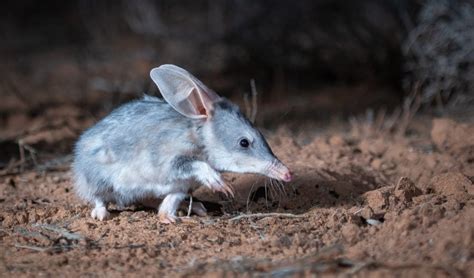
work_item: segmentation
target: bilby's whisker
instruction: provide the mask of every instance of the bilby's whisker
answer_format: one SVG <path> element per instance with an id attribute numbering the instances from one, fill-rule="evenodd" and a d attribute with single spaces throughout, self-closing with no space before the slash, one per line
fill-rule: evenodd
<path id="1" fill-rule="evenodd" d="M 278 194 L 277 193 L 278 197 L 278 201 L 281 202 L 282 197 L 282 193 L 279 187 L 275 184 L 275 180 L 271 180 L 271 182 L 273 186 L 275 189 L 275 190 Z"/>
<path id="2" fill-rule="evenodd" d="M 248 213 L 249 209 L 250 198 L 253 193 L 253 189 L 256 183 L 256 181 L 253 182 L 248 195 L 247 198 L 246 205 L 246 209 Z"/>
<path id="3" fill-rule="evenodd" d="M 286 195 L 287 191 L 286 193 L 286 186 L 282 183 L 284 182 L 282 182 L 278 180 L 277 179 L 277 183 L 280 187 L 285 195 Z"/>
<path id="4" fill-rule="evenodd" d="M 273 190 L 275 193 L 275 197 L 279 197 L 277 198 L 280 199 L 280 194 L 281 196 L 280 192 L 277 187 L 276 188 L 274 182 L 273 184 L 273 179 L 270 179 L 270 182 L 272 186 Z"/>
<path id="5" fill-rule="evenodd" d="M 277 194 L 279 193 L 275 187 L 274 180 L 273 179 L 269 179 L 269 181 L 271 185 L 271 186 L 273 189 L 274 190 L 278 193 Z"/>
<path id="6" fill-rule="evenodd" d="M 271 194 L 270 196 L 272 200 L 274 200 L 277 194 L 277 192 L 276 192 L 274 187 L 271 181 L 271 178 L 270 180 L 270 185 L 269 183 L 270 187 L 269 185 L 270 194 Z"/>
<path id="7" fill-rule="evenodd" d="M 279 192 L 280 196 L 285 194 L 284 193 L 284 192 L 279 183 L 278 180 L 273 179 L 272 182 L 275 188 L 277 188 L 278 192 Z"/>
<path id="8" fill-rule="evenodd" d="M 264 193 L 265 197 L 265 202 L 267 209 L 268 207 L 268 199 L 267 194 L 268 196 L 267 187 L 267 183 L 265 180 L 264 184 L 264 188 L 265 194 Z"/>

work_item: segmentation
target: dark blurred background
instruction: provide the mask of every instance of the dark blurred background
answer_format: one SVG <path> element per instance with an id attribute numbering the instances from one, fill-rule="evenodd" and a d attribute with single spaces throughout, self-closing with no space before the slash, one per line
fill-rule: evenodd
<path id="1" fill-rule="evenodd" d="M 324 0 L 308 1 L 257 1 L 247 0 L 199 1 L 103 1 L 87 0 L 65 1 L 44 1 L 24 0 L 3 2 L 0 14 L 0 46 L 2 81 L 2 95 L 11 94 L 32 106 L 69 100 L 83 102 L 110 97 L 117 101 L 127 95 L 153 91 L 148 74 L 150 68 L 165 63 L 173 63 L 188 69 L 222 94 L 229 96 L 243 94 L 250 89 L 249 80 L 255 78 L 263 102 L 309 94 L 320 94 L 327 87 L 353 88 L 370 91 L 374 96 L 388 90 L 391 95 L 386 101 L 399 101 L 413 86 L 413 82 L 423 82 L 430 78 L 417 71 L 416 67 L 451 66 L 449 60 L 437 64 L 422 64 L 424 59 L 437 59 L 433 57 L 420 57 L 437 47 L 456 49 L 464 46 L 466 53 L 456 53 L 456 59 L 463 58 L 448 75 L 458 75 L 457 69 L 472 72 L 473 25 L 474 15 L 470 1 L 440 1 L 371 0 L 353 1 Z M 444 102 L 450 97 L 450 91 L 442 96 Z M 459 91 L 465 90 L 466 84 L 459 84 Z M 437 88 L 441 91 L 454 88 Z M 438 93 L 428 92 L 427 97 Z"/>
<path id="2" fill-rule="evenodd" d="M 100 111 L 108 111 L 120 103 L 146 92 L 158 94 L 148 75 L 150 69 L 164 63 L 174 63 L 189 70 L 221 94 L 241 103 L 251 89 L 249 80 L 254 79 L 258 93 L 259 113 L 262 120 L 284 114 L 289 118 L 301 116 L 307 119 L 325 120 L 336 114 L 343 118 L 373 108 L 385 107 L 390 110 L 400 104 L 406 96 L 416 92 L 425 106 L 443 109 L 449 106 L 472 104 L 474 41 L 474 11 L 472 1 L 424 0 L 369 0 L 351 1 L 335 0 L 261 1 L 245 0 L 199 1 L 105 0 L 46 1 L 18 0 L 2 2 L 0 13 L 0 87 L 2 98 L 0 105 L 1 125 L 8 125 L 11 112 L 28 111 L 29 118 L 40 115 L 49 107 L 65 103 L 75 105 L 95 115 Z"/>

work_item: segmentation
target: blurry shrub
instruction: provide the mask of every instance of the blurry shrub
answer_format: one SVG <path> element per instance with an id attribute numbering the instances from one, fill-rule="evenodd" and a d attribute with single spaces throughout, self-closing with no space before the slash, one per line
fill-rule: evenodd
<path id="1" fill-rule="evenodd" d="M 404 80 L 404 86 L 408 91 L 415 86 L 420 86 L 421 99 L 423 103 L 429 103 L 436 102 L 440 105 L 449 101 L 449 105 L 466 104 L 472 104 L 474 99 L 474 6 L 470 2 L 442 0 L 429 0 L 424 3 L 419 13 L 416 25 L 410 32 L 402 47 L 406 59 L 405 68 L 409 75 Z"/>

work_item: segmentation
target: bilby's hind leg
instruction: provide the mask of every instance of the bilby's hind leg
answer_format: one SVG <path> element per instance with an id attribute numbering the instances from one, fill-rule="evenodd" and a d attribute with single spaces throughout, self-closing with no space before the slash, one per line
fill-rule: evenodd
<path id="1" fill-rule="evenodd" d="M 101 221 L 106 220 L 110 217 L 110 213 L 107 210 L 106 205 L 103 200 L 97 199 L 95 201 L 95 206 L 91 213 L 91 217 L 95 219 L 97 219 Z"/>
<path id="2" fill-rule="evenodd" d="M 191 212 L 199 216 L 207 216 L 207 210 L 203 204 L 202 202 L 192 200 L 194 201 L 191 202 L 191 200 L 190 198 L 190 200 L 181 205 L 181 209 L 185 210 L 185 211 L 189 212 L 189 208 L 190 204 L 191 203 Z"/>
<path id="3" fill-rule="evenodd" d="M 163 199 L 163 200 L 160 206 L 159 211 L 158 213 L 160 222 L 163 223 L 168 224 L 177 222 L 178 219 L 176 215 L 176 212 L 181 202 L 186 196 L 186 194 L 182 193 L 173 193 L 168 195 Z"/>

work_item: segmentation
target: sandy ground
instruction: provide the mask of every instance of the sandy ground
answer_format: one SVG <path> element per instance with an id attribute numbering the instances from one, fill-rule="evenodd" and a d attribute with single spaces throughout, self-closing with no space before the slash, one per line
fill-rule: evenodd
<path id="1" fill-rule="evenodd" d="M 25 167 L 16 160 L 8 162 L 0 173 L 0 276 L 150 276 L 258 276 L 271 275 L 279 277 L 315 274 L 333 275 L 346 274 L 364 277 L 401 276 L 474 277 L 474 125 L 446 119 L 425 119 L 415 119 L 406 136 L 364 128 L 320 132 L 315 137 L 310 127 L 296 134 L 283 127 L 269 134 L 269 141 L 275 152 L 295 173 L 294 181 L 281 187 L 259 177 L 246 175 L 227 175 L 226 179 L 237 189 L 236 199 L 230 199 L 202 190 L 195 195 L 208 206 L 208 217 L 183 217 L 181 223 L 174 225 L 159 224 L 156 211 L 137 207 L 115 210 L 111 220 L 100 222 L 90 218 L 90 207 L 76 198 L 69 174 L 70 156 L 51 156 L 38 162 L 37 168 Z M 24 137 L 25 161 L 32 161 L 31 146 L 67 151 L 81 129 L 94 121 L 83 116 L 73 107 L 51 112 L 52 118 L 61 120 L 27 123 L 37 129 L 34 135 Z M 29 121 L 17 116 L 3 132 L 7 134 L 9 126 L 18 126 Z M 10 147 L 4 142 L 4 153 Z M 184 206 L 180 215 L 187 214 Z"/>

